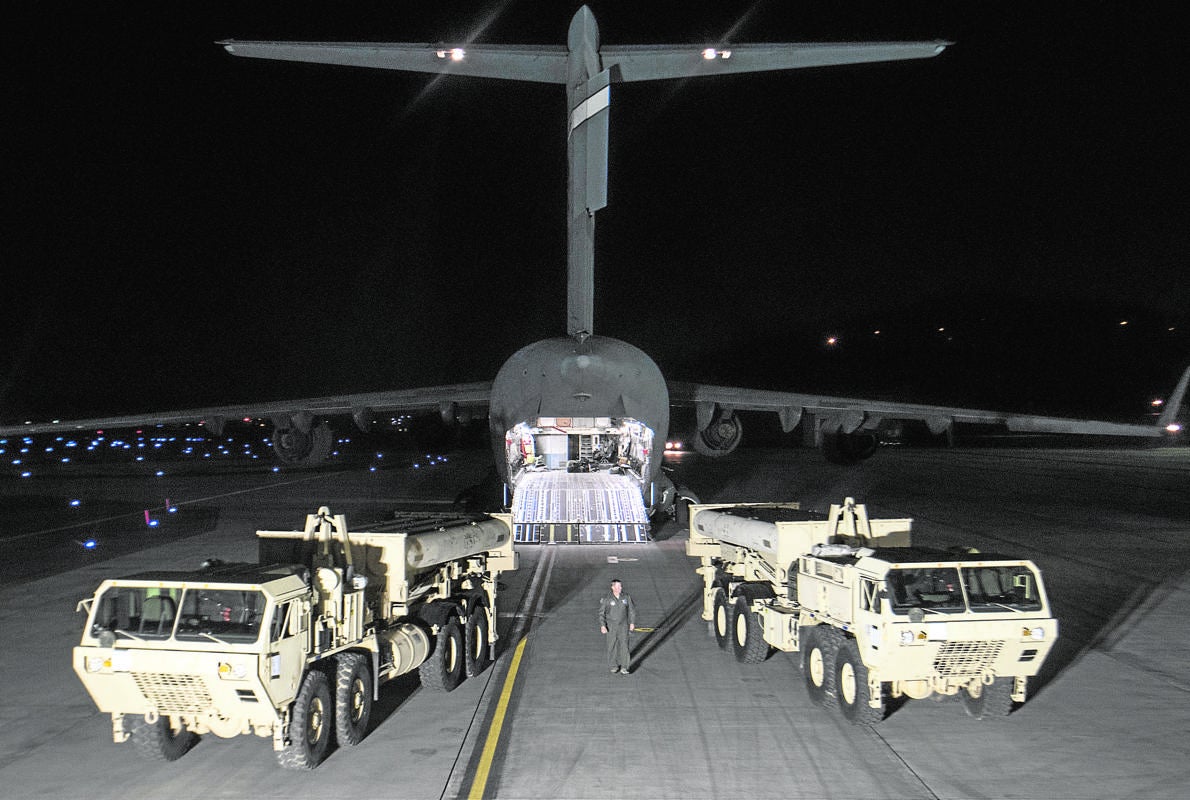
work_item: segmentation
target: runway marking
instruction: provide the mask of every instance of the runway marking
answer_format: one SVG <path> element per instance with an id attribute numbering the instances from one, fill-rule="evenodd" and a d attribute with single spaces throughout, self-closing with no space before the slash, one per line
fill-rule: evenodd
<path id="1" fill-rule="evenodd" d="M 523 637 L 517 646 L 506 677 L 492 723 L 491 723 L 478 766 L 475 778 L 468 796 L 470 800 L 482 800 L 486 786 L 492 762 L 502 729 L 506 712 L 528 637 Z"/>
<path id="2" fill-rule="evenodd" d="M 548 584 L 553 567 L 556 550 L 550 548 L 540 558 L 511 638 L 519 640 L 503 683 L 496 709 L 488 729 L 485 741 L 468 796 L 469 800 L 480 800 L 484 797 L 491 768 L 499 742 L 512 693 L 528 638 L 524 631 L 527 620 L 539 617 L 544 603 L 545 593 L 544 586 Z M 536 605 L 532 614 L 523 613 L 535 599 Z M 548 562 L 543 576 L 541 567 Z"/>

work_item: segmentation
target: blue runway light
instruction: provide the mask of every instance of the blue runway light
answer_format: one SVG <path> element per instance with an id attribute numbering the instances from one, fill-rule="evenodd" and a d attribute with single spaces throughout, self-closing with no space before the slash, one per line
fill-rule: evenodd
<path id="1" fill-rule="evenodd" d="M 76 507 L 80 506 L 81 502 L 80 500 L 76 499 L 72 499 L 69 503 L 71 507 Z"/>
<path id="2" fill-rule="evenodd" d="M 272 472 L 277 473 L 281 472 L 280 471 L 280 467 L 276 466 L 275 466 L 273 467 L 272 468 Z"/>
<path id="3" fill-rule="evenodd" d="M 165 473 L 161 470 L 159 470 L 154 474 L 158 477 L 162 477 Z"/>
<path id="4" fill-rule="evenodd" d="M 81 542 L 80 543 L 83 548 L 89 550 L 93 550 L 97 548 L 98 544 L 97 540 L 92 538 Z"/>
<path id="5" fill-rule="evenodd" d="M 373 473 L 377 471 L 377 469 L 375 466 L 371 466 L 373 467 L 370 467 L 370 472 L 374 472 Z"/>
<path id="6" fill-rule="evenodd" d="M 32 474 L 30 471 L 26 471 L 21 473 L 20 477 L 24 478 L 28 478 L 32 476 Z"/>
<path id="7" fill-rule="evenodd" d="M 149 521 L 148 526 L 152 528 L 154 528 L 158 527 L 159 523 L 159 521 L 155 519 L 153 519 Z"/>

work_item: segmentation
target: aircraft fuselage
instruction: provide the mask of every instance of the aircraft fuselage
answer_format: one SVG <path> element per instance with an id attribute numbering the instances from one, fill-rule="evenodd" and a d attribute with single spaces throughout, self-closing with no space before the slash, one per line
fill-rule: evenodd
<path id="1" fill-rule="evenodd" d="M 604 420 L 603 427 L 619 426 L 626 438 L 629 430 L 648 430 L 648 441 L 635 433 L 631 467 L 638 472 L 643 492 L 648 490 L 659 473 L 669 422 L 669 396 L 665 381 L 655 362 L 639 348 L 614 338 L 599 336 L 559 337 L 537 341 L 517 351 L 503 364 L 492 385 L 489 420 L 497 469 L 507 485 L 516 486 L 516 464 L 510 463 L 508 443 L 513 431 L 540 428 L 543 420 L 547 426 L 556 426 L 559 436 L 577 426 L 591 427 L 589 421 Z M 621 448 L 616 462 L 629 455 Z"/>

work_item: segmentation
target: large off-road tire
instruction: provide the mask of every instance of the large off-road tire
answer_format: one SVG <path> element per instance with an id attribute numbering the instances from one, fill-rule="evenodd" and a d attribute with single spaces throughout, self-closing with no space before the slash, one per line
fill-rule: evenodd
<path id="1" fill-rule="evenodd" d="M 125 717 L 126 727 L 130 734 L 130 741 L 140 756 L 149 760 L 162 761 L 175 761 L 189 751 L 197 742 L 199 737 L 191 731 L 183 729 L 175 733 L 172 729 L 169 718 L 161 715 L 154 724 L 147 723 L 142 715 Z"/>
<path id="2" fill-rule="evenodd" d="M 324 759 L 330 741 L 332 729 L 331 696 L 326 675 L 316 669 L 311 669 L 304 678 L 291 712 L 287 742 L 282 750 L 276 753 L 279 764 L 287 769 L 313 769 Z"/>
<path id="3" fill-rule="evenodd" d="M 764 639 L 759 616 L 751 611 L 748 598 L 740 595 L 734 603 L 733 649 L 736 659 L 742 663 L 755 664 L 763 662 L 769 656 L 769 645 Z"/>
<path id="4" fill-rule="evenodd" d="M 800 647 L 802 654 L 802 670 L 809 698 L 815 705 L 830 707 L 834 705 L 835 697 L 834 667 L 839 641 L 836 631 L 828 626 L 819 625 L 803 628 L 800 634 Z"/>
<path id="5" fill-rule="evenodd" d="M 373 683 L 369 657 L 359 653 L 342 653 L 337 656 L 336 682 L 334 704 L 336 742 L 341 746 L 354 746 L 361 742 L 367 731 L 373 700 Z"/>
<path id="6" fill-rule="evenodd" d="M 868 703 L 871 698 L 868 682 L 868 668 L 863 664 L 856 641 L 847 638 L 838 649 L 834 671 L 837 702 L 844 717 L 853 724 L 876 724 L 884 718 L 885 710 L 882 697 L 880 706 L 874 708 Z"/>
<path id="7" fill-rule="evenodd" d="M 465 670 L 467 677 L 474 677 L 482 672 L 490 664 L 489 624 L 487 610 L 482 606 L 477 605 L 472 609 L 467 618 L 464 633 L 465 655 Z"/>
<path id="8" fill-rule="evenodd" d="M 724 589 L 718 588 L 715 592 L 713 604 L 713 621 L 716 640 L 721 649 L 727 649 L 732 641 L 734 622 L 734 610 L 728 600 Z"/>
<path id="9" fill-rule="evenodd" d="M 1006 717 L 1013 711 L 1014 703 L 1012 698 L 1013 678 L 998 678 L 990 685 L 979 683 L 973 692 L 970 687 L 964 688 L 961 693 L 965 711 L 970 716 L 976 719 L 1001 719 Z"/>
<path id="10" fill-rule="evenodd" d="M 465 648 L 464 635 L 457 618 L 453 616 L 442 624 L 435 639 L 434 648 L 429 658 L 418 667 L 422 685 L 429 689 L 449 692 L 458 686 L 465 677 Z"/>

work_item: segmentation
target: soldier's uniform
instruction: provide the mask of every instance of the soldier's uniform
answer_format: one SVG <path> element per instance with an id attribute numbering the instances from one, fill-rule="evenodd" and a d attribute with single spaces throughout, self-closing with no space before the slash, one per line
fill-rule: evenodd
<path id="1" fill-rule="evenodd" d="M 621 671 L 626 675 L 629 671 L 630 654 L 629 649 L 629 625 L 635 626 L 635 609 L 631 597 L 622 590 L 618 598 L 610 592 L 601 599 L 598 617 L 600 626 L 607 628 L 607 651 L 608 665 L 611 672 Z"/>

